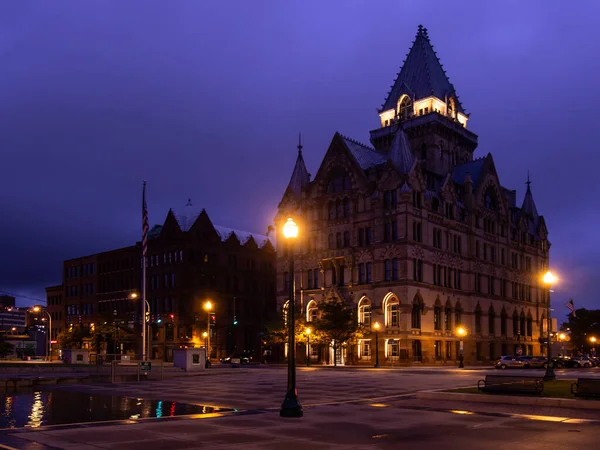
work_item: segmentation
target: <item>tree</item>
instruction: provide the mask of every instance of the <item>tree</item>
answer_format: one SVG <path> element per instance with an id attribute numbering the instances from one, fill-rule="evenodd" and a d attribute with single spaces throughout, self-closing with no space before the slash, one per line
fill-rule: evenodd
<path id="1" fill-rule="evenodd" d="M 3 335 L 0 338 L 0 356 L 1 358 L 5 358 L 10 355 L 14 352 L 14 345 L 11 343 L 6 341 Z"/>
<path id="2" fill-rule="evenodd" d="M 569 316 L 569 320 L 561 325 L 561 331 L 568 331 L 570 335 L 570 342 L 574 349 L 587 349 L 593 347 L 592 343 L 590 341 L 590 337 L 596 337 L 598 340 L 597 344 L 600 345 L 600 310 L 588 310 L 584 308 L 576 310 L 574 318 L 572 313 Z"/>
<path id="3" fill-rule="evenodd" d="M 337 365 L 337 353 L 344 343 L 352 344 L 359 337 L 361 333 L 358 322 L 358 318 L 355 309 L 339 298 L 336 297 L 319 304 L 320 316 L 315 322 L 315 328 L 332 346 L 334 350 L 334 365 Z"/>
<path id="4" fill-rule="evenodd" d="M 72 331 L 66 330 L 62 332 L 57 336 L 57 340 L 61 348 L 66 349 L 80 349 L 82 346 L 83 338 L 87 336 L 85 336 L 83 330 L 79 327 L 74 327 Z"/>

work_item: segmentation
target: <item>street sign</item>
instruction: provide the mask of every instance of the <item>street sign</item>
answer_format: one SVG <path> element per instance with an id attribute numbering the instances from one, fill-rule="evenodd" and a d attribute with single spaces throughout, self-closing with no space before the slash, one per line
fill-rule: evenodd
<path id="1" fill-rule="evenodd" d="M 147 361 L 149 362 L 139 362 L 141 372 L 151 373 L 151 362 Z"/>

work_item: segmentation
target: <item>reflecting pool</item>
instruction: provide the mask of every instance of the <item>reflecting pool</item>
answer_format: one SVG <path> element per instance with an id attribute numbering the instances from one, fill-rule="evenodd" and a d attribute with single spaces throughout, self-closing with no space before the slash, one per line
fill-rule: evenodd
<path id="1" fill-rule="evenodd" d="M 28 427 L 35 428 L 40 426 L 130 419 L 155 418 L 184 415 L 209 414 L 232 411 L 227 409 L 187 404 L 171 401 L 138 399 L 138 398 L 91 394 L 61 390 L 35 390 L 29 392 L 7 393 L 0 393 L 0 429 Z"/>

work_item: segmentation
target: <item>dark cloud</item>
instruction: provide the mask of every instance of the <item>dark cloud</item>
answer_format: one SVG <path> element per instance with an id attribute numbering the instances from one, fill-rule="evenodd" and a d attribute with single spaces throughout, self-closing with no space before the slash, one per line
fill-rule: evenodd
<path id="1" fill-rule="evenodd" d="M 564 4 L 560 2 L 505 2 L 494 7 L 486 2 L 343 2 L 258 2 L 230 1 L 225 4 L 178 1 L 84 1 L 66 1 L 48 3 L 20 1 L 0 5 L 0 147 L 2 151 L 0 186 L 0 288 L 43 297 L 43 286 L 59 282 L 62 259 L 132 243 L 139 237 L 141 180 L 147 179 L 150 222 L 162 222 L 170 206 L 181 210 L 190 196 L 198 208 L 205 207 L 215 223 L 261 232 L 271 221 L 294 162 L 297 131 L 303 131 L 307 166 L 314 175 L 335 130 L 367 142 L 369 130 L 377 126 L 377 112 L 421 22 L 427 27 L 435 48 L 468 111 L 473 114 L 468 127 L 480 136 L 479 156 L 492 151 L 504 185 L 523 195 L 527 169 L 531 171 L 535 201 L 549 224 L 553 259 L 564 281 L 555 291 L 560 302 L 572 295 L 581 305 L 594 306 L 596 290 L 590 281 L 598 270 L 599 238 L 591 226 L 598 222 L 597 193 L 596 105 L 600 102 L 598 45 L 600 30 L 595 23 L 600 7 L 592 1 Z"/>

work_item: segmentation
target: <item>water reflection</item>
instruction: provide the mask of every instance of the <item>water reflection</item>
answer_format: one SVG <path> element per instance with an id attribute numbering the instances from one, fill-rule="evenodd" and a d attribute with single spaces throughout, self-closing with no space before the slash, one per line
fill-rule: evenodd
<path id="1" fill-rule="evenodd" d="M 225 409 L 163 401 L 101 395 L 93 395 L 63 390 L 36 390 L 32 392 L 8 393 L 0 393 L 0 398 L 3 402 L 4 408 L 0 410 L 0 429 L 26 427 L 36 428 L 45 425 L 68 424 L 73 423 L 133 419 L 156 417 L 164 417 L 167 410 L 169 416 L 173 416 L 193 414 L 208 414 L 229 411 Z"/>
<path id="2" fill-rule="evenodd" d="M 44 405 L 42 401 L 42 395 L 41 390 L 33 393 L 33 402 L 31 408 L 31 414 L 28 416 L 29 420 L 26 426 L 35 428 L 41 426 L 43 420 L 44 410 Z M 51 404 L 51 394 L 47 396 L 48 406 L 52 405 Z"/>

